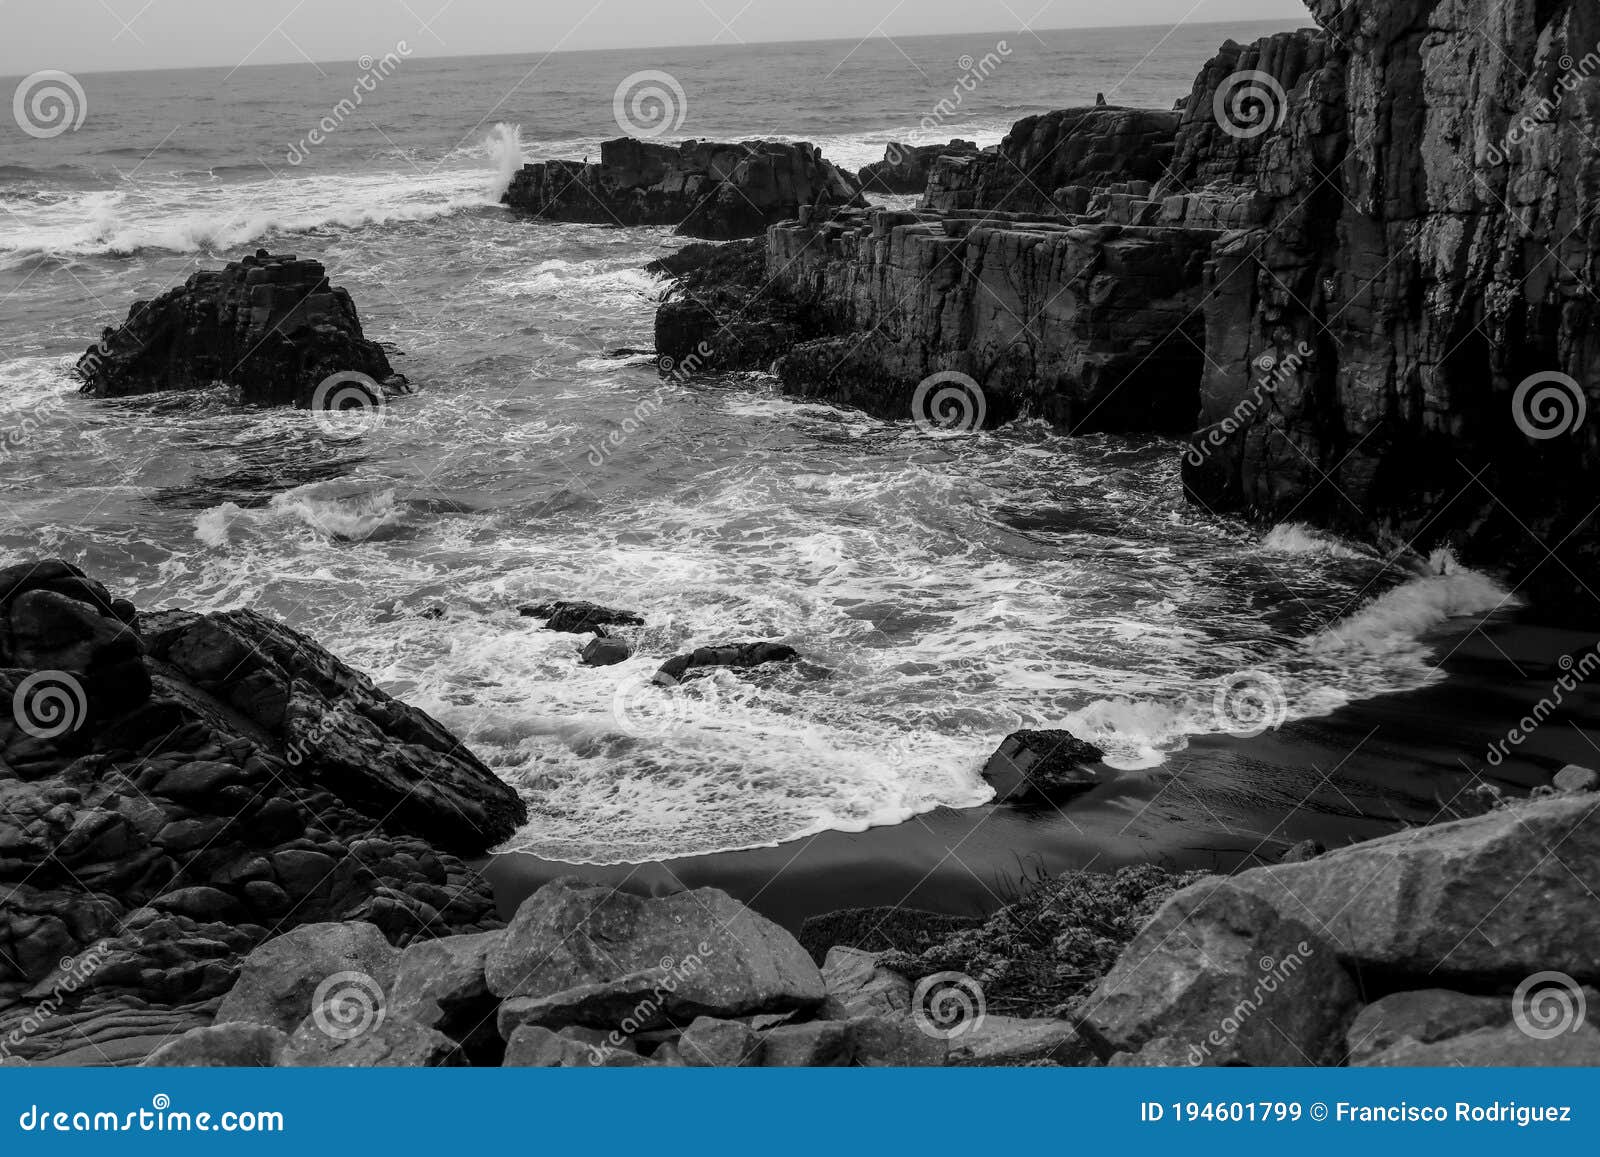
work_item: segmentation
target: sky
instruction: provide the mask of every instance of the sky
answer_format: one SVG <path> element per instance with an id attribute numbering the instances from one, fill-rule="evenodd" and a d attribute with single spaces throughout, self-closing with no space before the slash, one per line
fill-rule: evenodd
<path id="1" fill-rule="evenodd" d="M 51 68 L 70 72 L 352 60 L 367 54 L 381 58 L 403 40 L 415 56 L 446 56 L 813 39 L 856 39 L 961 32 L 1264 20 L 1310 23 L 1303 0 L 771 0 L 0 0 L 0 76 L 22 76 Z"/>

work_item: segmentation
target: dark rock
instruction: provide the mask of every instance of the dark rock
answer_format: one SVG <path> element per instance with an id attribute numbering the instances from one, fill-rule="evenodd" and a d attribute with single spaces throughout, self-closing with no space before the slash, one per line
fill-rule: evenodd
<path id="1" fill-rule="evenodd" d="M 526 165 L 514 178 L 503 200 L 515 210 L 548 220 L 624 225 L 671 225 L 687 236 L 721 240 L 758 236 L 768 225 L 797 217 L 804 206 L 863 204 L 856 182 L 825 160 L 813 145 L 756 141 L 731 144 L 692 141 L 674 145 L 624 138 L 602 143 L 599 165 L 557 161 Z"/>
<path id="2" fill-rule="evenodd" d="M 939 1067 L 945 1065 L 948 1058 L 949 1042 L 942 1036 L 928 1031 L 921 1022 L 910 1016 L 870 1016 L 854 1018 L 847 1022 L 851 1040 L 851 1054 L 855 1064 L 865 1067 Z"/>
<path id="3" fill-rule="evenodd" d="M 492 1066 L 500 1064 L 504 1046 L 496 1021 L 499 1000 L 489 992 L 484 973 L 487 954 L 499 941 L 503 933 L 494 932 L 416 942 L 401 952 L 396 967 L 396 977 L 389 999 L 389 1011 L 423 1026 L 436 1029 L 459 1043 L 473 1065 Z"/>
<path id="4" fill-rule="evenodd" d="M 560 601 L 552 603 L 518 608 L 523 617 L 545 619 L 546 630 L 578 634 L 592 633 L 607 626 L 643 626 L 645 620 L 636 613 L 604 607 L 593 603 L 577 601 Z"/>
<path id="5" fill-rule="evenodd" d="M 898 143 L 887 146 L 883 161 L 867 165 L 857 174 L 863 192 L 894 195 L 921 194 L 926 190 L 930 172 L 936 160 L 944 156 L 975 156 L 983 152 L 976 143 L 957 139 L 942 145 L 912 146 Z"/>
<path id="6" fill-rule="evenodd" d="M 1018 731 L 1007 738 L 985 765 L 982 775 L 996 788 L 997 801 L 1018 803 L 1055 802 L 1092 789 L 1102 782 L 1100 774 L 1088 765 L 1103 762 L 1104 751 L 1063 730 Z"/>
<path id="7" fill-rule="evenodd" d="M 665 662 L 655 675 L 655 682 L 668 685 L 679 682 L 692 673 L 715 667 L 722 667 L 745 670 L 771 663 L 789 662 L 798 658 L 799 654 L 793 647 L 769 642 L 753 642 L 716 645 L 698 648 L 690 654 L 677 656 Z"/>
<path id="8" fill-rule="evenodd" d="M 760 1064 L 769 1067 L 837 1067 L 849 1065 L 852 1059 L 851 1034 L 847 1025 L 833 1020 L 820 1020 L 800 1024 L 780 1026 L 769 1030 L 762 1036 Z"/>
<path id="9" fill-rule="evenodd" d="M 380 393 L 405 390 L 405 379 L 394 372 L 381 345 L 366 339 L 349 293 L 330 285 L 320 262 L 261 252 L 217 270 L 195 272 L 184 285 L 155 299 L 134 304 L 121 328 L 109 329 L 76 365 L 86 391 L 104 398 L 225 383 L 237 387 L 242 402 L 339 409 L 338 387 L 318 390 L 333 374 L 361 374 Z M 382 404 L 378 397 L 359 404 Z"/>
<path id="10" fill-rule="evenodd" d="M 581 661 L 587 666 L 613 666 L 627 661 L 633 654 L 626 641 L 620 639 L 602 636 L 590 641 L 581 652 Z"/>

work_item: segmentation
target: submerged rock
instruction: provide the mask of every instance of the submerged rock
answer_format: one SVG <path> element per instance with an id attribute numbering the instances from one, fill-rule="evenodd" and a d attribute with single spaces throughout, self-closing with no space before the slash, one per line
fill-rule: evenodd
<path id="1" fill-rule="evenodd" d="M 663 684 L 676 683 L 693 673 L 715 667 L 748 669 L 772 663 L 789 662 L 799 658 L 799 652 L 788 645 L 762 641 L 758 642 L 725 644 L 698 648 L 690 654 L 677 656 L 664 663 L 654 677 L 655 682 Z"/>
<path id="2" fill-rule="evenodd" d="M 623 225 L 668 225 L 687 236 L 718 240 L 757 236 L 771 224 L 797 217 L 801 208 L 823 203 L 837 205 L 863 203 L 855 181 L 824 159 L 812 144 L 757 141 L 730 144 L 690 141 L 677 145 L 625 138 L 603 142 L 598 165 L 559 161 L 526 165 L 513 179 L 503 201 L 514 209 L 547 220 Z"/>
<path id="3" fill-rule="evenodd" d="M 592 633 L 609 626 L 643 626 L 645 622 L 642 616 L 630 611 L 611 608 L 584 601 L 557 601 L 552 603 L 521 607 L 518 611 L 523 617 L 545 619 L 545 629 L 557 632 L 580 634 Z"/>
<path id="4" fill-rule="evenodd" d="M 76 365 L 86 392 L 105 398 L 224 384 L 235 386 L 243 403 L 325 409 L 380 407 L 388 394 L 405 391 L 407 381 L 394 371 L 381 345 L 365 338 L 354 304 L 347 291 L 331 286 L 320 262 L 261 251 L 221 269 L 195 272 L 185 284 L 153 300 L 136 302 L 122 326 L 108 329 Z M 350 375 L 349 380 L 328 383 L 338 375 Z"/>

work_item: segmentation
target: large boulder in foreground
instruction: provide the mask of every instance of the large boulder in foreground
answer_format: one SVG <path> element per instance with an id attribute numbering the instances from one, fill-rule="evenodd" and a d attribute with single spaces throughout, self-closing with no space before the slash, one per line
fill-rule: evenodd
<path id="1" fill-rule="evenodd" d="M 1474 987 L 1499 981 L 1509 986 L 1545 969 L 1563 972 L 1586 984 L 1600 981 L 1600 903 L 1600 795 L 1584 794 L 1518 803 L 1478 817 L 1397 834 L 1331 852 L 1308 863 L 1267 867 L 1240 874 L 1233 883 L 1323 933 L 1350 967 L 1384 977 L 1414 977 L 1435 985 L 1455 977 L 1471 977 Z"/>
<path id="2" fill-rule="evenodd" d="M 218 270 L 197 271 L 182 285 L 150 301 L 135 302 L 121 327 L 104 329 L 101 339 L 76 364 L 85 392 L 104 398 L 224 384 L 236 387 L 242 403 L 332 409 L 381 405 L 386 395 L 405 390 L 405 379 L 395 373 L 381 345 L 366 338 L 349 292 L 331 285 L 321 262 L 261 251 Z M 361 376 L 326 385 L 336 374 Z"/>
<path id="3" fill-rule="evenodd" d="M 660 898 L 644 898 L 564 877 L 544 886 L 524 903 L 498 943 L 489 953 L 485 971 L 490 991 L 506 999 L 501 1015 L 502 1032 L 507 1035 L 521 1024 L 539 1023 L 555 1027 L 574 1024 L 600 1029 L 624 1027 L 629 1033 L 675 1024 L 686 1026 L 698 1016 L 731 1018 L 756 1014 L 812 1010 L 825 999 L 821 971 L 790 934 L 716 889 L 700 889 Z"/>
<path id="4" fill-rule="evenodd" d="M 598 165 L 557 160 L 524 166 L 514 177 L 503 199 L 512 209 L 546 220 L 629 226 L 675 226 L 682 235 L 712 240 L 758 237 L 769 225 L 796 218 L 803 206 L 865 204 L 854 180 L 825 159 L 811 144 L 758 141 L 726 143 L 690 141 L 675 145 L 625 138 L 603 142 Z"/>
<path id="5" fill-rule="evenodd" d="M 216 1023 L 242 1022 L 293 1032 L 320 1006 L 331 1023 L 359 1023 L 363 1018 L 377 1020 L 386 1008 L 386 993 L 395 981 L 399 954 L 375 925 L 358 922 L 304 925 L 264 943 L 247 957 L 235 986 L 222 1001 Z"/>
<path id="6" fill-rule="evenodd" d="M 1345 1029 L 1359 1005 L 1357 989 L 1330 946 L 1311 929 L 1225 878 L 1209 878 L 1176 893 L 1137 936 L 1081 1009 L 1081 1032 L 1104 1060 L 1118 1053 L 1137 1053 L 1147 1043 L 1162 1037 L 1188 1046 L 1191 1063 L 1208 1065 L 1289 1066 L 1337 1064 L 1343 1059 Z"/>

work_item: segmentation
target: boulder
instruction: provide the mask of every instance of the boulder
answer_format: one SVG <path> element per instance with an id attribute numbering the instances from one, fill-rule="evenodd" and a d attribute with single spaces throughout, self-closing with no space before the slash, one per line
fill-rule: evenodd
<path id="1" fill-rule="evenodd" d="M 910 1016 L 858 1016 L 846 1022 L 850 1034 L 852 1058 L 857 1065 L 864 1067 L 939 1067 L 946 1064 L 949 1052 L 949 1041 L 944 1037 L 928 1030 L 922 1022 Z"/>
<path id="2" fill-rule="evenodd" d="M 498 999 L 489 992 L 485 976 L 486 957 L 503 933 L 492 932 L 414 942 L 398 958 L 394 983 L 389 999 L 389 1012 L 441 1032 L 460 1043 L 469 1061 L 476 1065 L 497 1066 L 505 1044 L 497 1029 Z"/>
<path id="3" fill-rule="evenodd" d="M 1098 1063 L 1098 1057 L 1071 1022 L 1047 1018 L 1031 1019 L 986 1015 L 950 1041 L 947 1063 L 954 1066 L 1022 1066 L 1046 1064 L 1075 1067 L 1090 1066 Z"/>
<path id="4" fill-rule="evenodd" d="M 1505 997 L 1474 996 L 1442 989 L 1429 989 L 1391 994 L 1362 1009 L 1347 1031 L 1347 1063 L 1357 1065 L 1370 1063 L 1374 1057 L 1404 1044 L 1425 1045 L 1462 1036 L 1483 1028 L 1495 1027 L 1509 1023 L 1512 1017 L 1512 1001 Z"/>
<path id="5" fill-rule="evenodd" d="M 306 924 L 262 944 L 245 959 L 237 982 L 218 1008 L 217 1023 L 237 1022 L 274 1027 L 289 1033 L 297 1029 L 313 1011 L 315 1000 L 350 1000 L 363 1002 L 375 1017 L 384 1004 L 384 995 L 394 983 L 399 954 L 375 925 L 366 923 Z"/>
<path id="6" fill-rule="evenodd" d="M 800 1024 L 778 1026 L 765 1032 L 762 1037 L 760 1064 L 769 1067 L 836 1067 L 849 1065 L 852 1058 L 852 1042 L 849 1028 L 846 1024 L 831 1020 L 819 1020 Z"/>
<path id="7" fill-rule="evenodd" d="M 243 1023 L 224 1023 L 190 1031 L 152 1053 L 142 1064 L 149 1067 L 211 1067 L 244 1068 L 277 1066 L 290 1037 L 275 1027 Z"/>
<path id="8" fill-rule="evenodd" d="M 1454 1067 L 1600 1067 L 1600 1027 L 1580 1022 L 1573 1031 L 1550 1039 L 1531 1037 L 1514 1024 L 1486 1027 L 1426 1043 L 1410 1039 L 1401 1040 L 1389 1049 L 1370 1054 L 1353 1064 L 1370 1067 L 1422 1067 L 1446 1069 Z"/>
<path id="9" fill-rule="evenodd" d="M 812 144 L 763 141 L 728 143 L 689 141 L 678 145 L 625 138 L 603 142 L 599 164 L 558 161 L 527 165 L 515 175 L 503 199 L 514 210 L 539 219 L 611 225 L 668 225 L 688 236 L 722 241 L 757 236 L 773 223 L 798 217 L 803 207 L 864 204 L 855 181 L 826 160 Z"/>
<path id="10" fill-rule="evenodd" d="M 912 983 L 905 976 L 878 965 L 878 954 L 839 945 L 829 950 L 822 971 L 827 997 L 822 1008 L 822 1015 L 829 1020 L 845 1020 L 859 1016 L 909 1014 L 912 1003 Z"/>
<path id="11" fill-rule="evenodd" d="M 800 656 L 792 646 L 763 641 L 756 642 L 723 644 L 698 648 L 690 654 L 676 656 L 662 665 L 655 676 L 655 682 L 668 685 L 676 683 L 692 674 L 716 667 L 746 670 L 771 663 L 792 662 Z"/>
<path id="12" fill-rule="evenodd" d="M 693 1021 L 677 1042 L 677 1050 L 689 1067 L 750 1067 L 759 1063 L 763 1045 L 762 1037 L 744 1022 L 701 1017 Z"/>
<path id="13" fill-rule="evenodd" d="M 612 666 L 625 662 L 632 657 L 632 651 L 627 642 L 621 639 L 601 636 L 592 640 L 581 651 L 581 661 L 588 666 Z"/>
<path id="14" fill-rule="evenodd" d="M 86 392 L 103 398 L 229 383 L 245 404 L 341 409 L 350 404 L 381 406 L 387 396 L 407 390 L 405 378 L 395 373 L 381 345 L 366 338 L 349 293 L 331 285 L 320 262 L 262 251 L 217 270 L 198 270 L 182 285 L 150 301 L 135 302 L 122 326 L 108 329 L 76 365 Z M 340 374 L 358 375 L 353 384 L 323 385 Z"/>
<path id="15" fill-rule="evenodd" d="M 1344 1031 L 1359 1005 L 1357 990 L 1330 945 L 1308 927 L 1230 880 L 1210 877 L 1173 895 L 1134 940 L 1080 1010 L 1080 1028 L 1099 1056 L 1106 1059 L 1119 1052 L 1137 1052 L 1146 1042 L 1163 1037 L 1183 1041 L 1199 1049 L 1204 1063 L 1222 1065 L 1283 1066 L 1335 1064 L 1342 1060 Z"/>
<path id="16" fill-rule="evenodd" d="M 1568 793 L 1594 792 L 1600 789 L 1600 772 L 1576 765 L 1567 765 L 1554 776 L 1553 784 L 1557 790 Z"/>
<path id="17" fill-rule="evenodd" d="M 645 898 L 571 879 L 560 879 L 544 886 L 524 903 L 487 959 L 486 974 L 490 990 L 507 1001 L 501 1019 L 516 1012 L 515 1000 L 542 1002 L 548 1017 L 606 1030 L 630 1020 L 630 1033 L 705 1016 L 730 1018 L 757 1014 L 812 1010 L 824 1000 L 825 988 L 818 967 L 787 932 L 716 889 L 701 889 L 659 898 Z"/>
<path id="18" fill-rule="evenodd" d="M 995 788 L 998 801 L 1022 804 L 1056 803 L 1099 786 L 1103 777 L 1092 765 L 1101 763 L 1105 757 L 1102 750 L 1064 730 L 1030 730 L 1012 733 L 983 767 L 983 775 Z"/>
<path id="19" fill-rule="evenodd" d="M 1520 803 L 1476 817 L 1414 830 L 1333 851 L 1308 863 L 1255 869 L 1236 876 L 1233 883 L 1278 908 L 1288 918 L 1303 920 L 1328 939 L 1349 967 L 1391 978 L 1437 983 L 1457 977 L 1514 983 L 1544 969 L 1565 972 L 1584 984 L 1600 981 L 1600 959 L 1591 948 L 1600 938 L 1600 848 L 1600 796 L 1582 793 Z"/>
<path id="20" fill-rule="evenodd" d="M 615 1046 L 603 1037 L 592 1039 L 582 1034 L 580 1030 L 567 1029 L 557 1033 L 539 1026 L 525 1025 L 514 1029 L 507 1042 L 503 1062 L 503 1067 L 637 1067 L 651 1064 L 631 1049 Z"/>
<path id="21" fill-rule="evenodd" d="M 281 1065 L 287 1067 L 460 1067 L 467 1064 L 456 1043 L 444 1034 L 398 1016 L 388 1016 L 356 1036 L 330 1035 L 316 1018 L 309 1018 L 296 1030 L 283 1051 Z"/>

